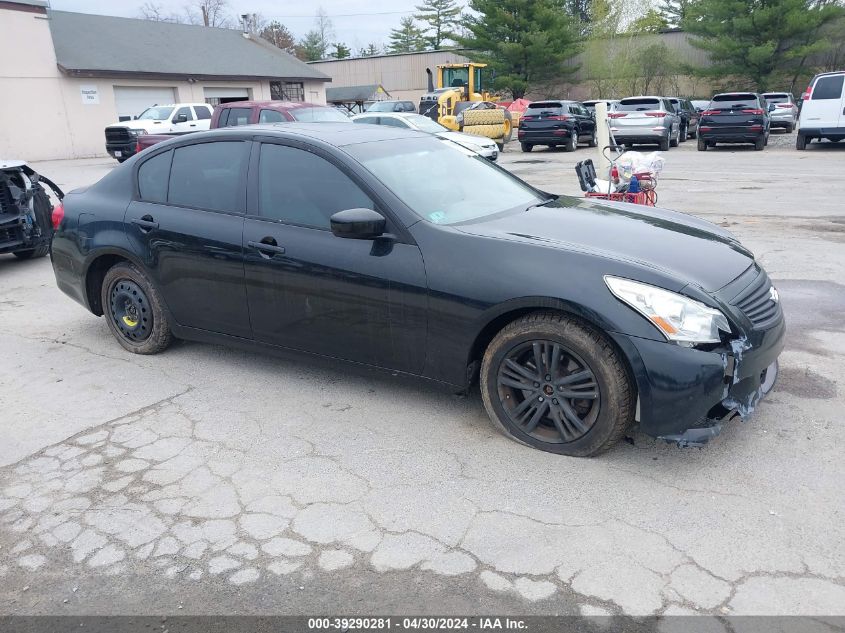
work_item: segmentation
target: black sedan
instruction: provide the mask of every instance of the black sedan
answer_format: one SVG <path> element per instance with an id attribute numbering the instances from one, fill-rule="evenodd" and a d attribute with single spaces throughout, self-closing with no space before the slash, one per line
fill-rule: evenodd
<path id="1" fill-rule="evenodd" d="M 757 151 L 763 150 L 768 142 L 771 123 L 768 104 L 763 97 L 755 93 L 726 93 L 715 95 L 708 106 L 701 114 L 699 121 L 697 151 L 706 151 L 708 147 L 715 147 L 717 143 L 751 143 Z"/>
<path id="2" fill-rule="evenodd" d="M 503 432 L 525 444 L 556 453 L 587 457 L 608 448 L 636 421 L 644 432 L 684 445 L 699 445 L 717 433 L 726 419 L 747 415 L 773 384 L 785 326 L 776 290 L 755 260 L 729 233 L 703 220 L 666 210 L 553 196 L 537 190 L 474 153 L 426 134 L 382 126 L 319 124 L 290 124 L 226 129 L 178 137 L 138 154 L 87 190 L 69 193 L 51 248 L 58 287 L 105 321 L 120 344 L 131 353 L 152 354 L 165 350 L 174 337 L 317 355 L 421 377 L 462 392 L 478 379 L 487 413 Z"/>

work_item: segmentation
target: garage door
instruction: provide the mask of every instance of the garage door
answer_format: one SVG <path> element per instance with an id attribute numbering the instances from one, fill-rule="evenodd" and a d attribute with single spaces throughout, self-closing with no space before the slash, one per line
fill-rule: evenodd
<path id="1" fill-rule="evenodd" d="M 212 105 L 218 105 L 222 103 L 226 103 L 238 101 L 250 100 L 250 94 L 248 89 L 244 88 L 207 87 L 206 87 L 204 90 L 204 97 L 206 102 Z"/>
<path id="2" fill-rule="evenodd" d="M 126 120 L 138 115 L 151 106 L 176 103 L 174 87 L 127 87 L 115 86 L 114 90 L 117 112 L 120 120 Z"/>

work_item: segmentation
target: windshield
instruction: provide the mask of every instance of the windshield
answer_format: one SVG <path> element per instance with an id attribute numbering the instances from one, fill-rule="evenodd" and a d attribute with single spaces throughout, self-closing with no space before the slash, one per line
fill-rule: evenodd
<path id="1" fill-rule="evenodd" d="M 312 108 L 292 108 L 289 112 L 296 121 L 305 122 L 350 122 L 349 118 L 340 112 L 333 108 L 323 107 L 316 107 Z"/>
<path id="2" fill-rule="evenodd" d="M 544 201 L 537 192 L 515 177 L 492 165 L 489 161 L 456 145 L 429 137 L 422 137 L 357 144 L 344 148 L 389 188 L 420 217 L 432 223 L 449 225 L 478 219 L 506 211 L 526 208 Z"/>
<path id="3" fill-rule="evenodd" d="M 138 120 L 164 120 L 169 118 L 174 109 L 173 107 L 152 107 L 145 110 L 138 118 Z"/>
<path id="4" fill-rule="evenodd" d="M 369 106 L 366 110 L 368 112 L 393 112 L 395 107 L 396 102 L 388 101 L 382 102 L 376 102 Z"/>
<path id="5" fill-rule="evenodd" d="M 404 118 L 416 128 L 421 131 L 432 133 L 439 133 L 449 131 L 447 128 L 434 121 L 428 117 L 416 114 L 412 115 L 405 115 Z"/>

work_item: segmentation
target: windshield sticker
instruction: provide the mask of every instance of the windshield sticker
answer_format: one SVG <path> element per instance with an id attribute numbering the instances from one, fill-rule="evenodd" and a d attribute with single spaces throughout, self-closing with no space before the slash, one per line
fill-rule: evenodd
<path id="1" fill-rule="evenodd" d="M 429 218 L 431 222 L 436 223 L 441 223 L 446 220 L 446 214 L 441 211 L 436 211 L 429 214 Z"/>

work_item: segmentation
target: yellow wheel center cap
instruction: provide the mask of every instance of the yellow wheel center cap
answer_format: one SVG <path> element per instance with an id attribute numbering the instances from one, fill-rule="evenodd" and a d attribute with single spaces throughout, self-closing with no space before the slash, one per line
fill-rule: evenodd
<path id="1" fill-rule="evenodd" d="M 127 327 L 134 327 L 138 324 L 137 320 L 133 319 L 127 315 L 126 315 L 121 318 Z"/>

